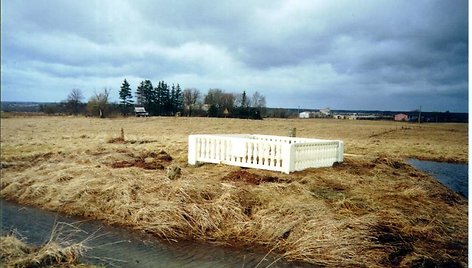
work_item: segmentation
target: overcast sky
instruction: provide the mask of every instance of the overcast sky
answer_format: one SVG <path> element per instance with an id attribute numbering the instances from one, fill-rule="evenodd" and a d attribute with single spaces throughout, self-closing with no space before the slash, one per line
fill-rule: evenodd
<path id="1" fill-rule="evenodd" d="M 87 99 L 95 92 L 107 87 L 112 89 L 113 100 L 118 100 L 118 89 L 126 77 L 134 91 L 141 80 L 149 79 L 156 85 L 159 80 L 180 84 L 182 88 L 197 88 L 205 94 L 209 88 L 218 88 L 234 93 L 259 91 L 266 96 L 268 107 L 401 110 L 421 109 L 428 111 L 453 111 L 466 112 L 468 108 L 468 8 L 466 0 L 412 0 L 282 1 L 226 1 L 64 0 L 1 0 L 1 45 L 2 49 L 1 70 L 1 95 L 3 101 L 60 101 L 65 99 L 72 88 L 80 88 Z"/>

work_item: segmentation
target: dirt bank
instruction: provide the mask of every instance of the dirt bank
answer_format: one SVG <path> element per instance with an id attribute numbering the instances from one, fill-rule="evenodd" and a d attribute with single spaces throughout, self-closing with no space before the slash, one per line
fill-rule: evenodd
<path id="1" fill-rule="evenodd" d="M 5 198 L 54 210 L 99 219 L 152 233 L 164 239 L 175 240 L 200 240 L 232 246 L 261 247 L 281 253 L 289 260 L 297 260 L 334 267 L 339 266 L 367 267 L 404 266 L 420 267 L 425 263 L 433 265 L 467 265 L 467 201 L 424 174 L 417 171 L 403 161 L 403 157 L 429 157 L 433 159 L 447 158 L 462 162 L 467 159 L 467 125 L 431 125 L 409 128 L 389 122 L 354 122 L 331 120 L 267 120 L 262 121 L 172 118 L 149 118 L 109 120 L 52 117 L 36 119 L 2 119 L 2 173 L 1 196 Z M 191 133 L 220 133 L 243 132 L 281 135 L 294 124 L 300 136 L 340 139 L 345 141 L 347 155 L 344 163 L 331 168 L 312 169 L 288 175 L 272 172 L 209 164 L 196 167 L 186 165 L 187 135 Z M 119 136 L 121 127 L 125 128 L 125 142 L 113 143 L 107 142 Z M 180 168 L 180 176 L 169 176 L 169 170 L 176 166 Z"/>

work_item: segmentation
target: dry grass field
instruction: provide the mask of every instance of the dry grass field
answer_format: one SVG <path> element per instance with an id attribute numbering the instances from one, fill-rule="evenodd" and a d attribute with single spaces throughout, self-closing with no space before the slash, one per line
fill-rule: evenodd
<path id="1" fill-rule="evenodd" d="M 403 160 L 408 157 L 433 160 L 466 163 L 468 159 L 468 124 L 415 124 L 374 121 L 271 119 L 258 121 L 231 119 L 151 117 L 146 118 L 102 119 L 77 117 L 24 117 L 1 119 L 1 197 L 17 202 L 123 225 L 150 233 L 167 240 L 196 240 L 236 247 L 242 246 L 278 252 L 287 260 L 301 261 L 331 267 L 374 267 L 397 266 L 421 267 L 448 266 L 467 266 L 467 200 L 451 191 L 425 174 L 414 169 Z M 343 140 L 345 144 L 345 162 L 332 168 L 311 169 L 289 175 L 273 172 L 210 164 L 187 166 L 187 138 L 189 134 L 218 133 L 241 133 L 287 135 L 292 127 L 297 128 L 297 136 Z M 121 128 L 124 128 L 124 140 L 119 139 Z M 168 173 L 179 168 L 181 174 Z"/>

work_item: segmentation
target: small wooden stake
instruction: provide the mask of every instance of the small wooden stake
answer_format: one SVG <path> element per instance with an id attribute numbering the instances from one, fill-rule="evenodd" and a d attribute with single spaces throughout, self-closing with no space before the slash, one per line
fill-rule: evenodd
<path id="1" fill-rule="evenodd" d="M 293 129 L 290 129 L 289 133 L 289 137 L 296 137 L 296 128 L 291 128 Z"/>

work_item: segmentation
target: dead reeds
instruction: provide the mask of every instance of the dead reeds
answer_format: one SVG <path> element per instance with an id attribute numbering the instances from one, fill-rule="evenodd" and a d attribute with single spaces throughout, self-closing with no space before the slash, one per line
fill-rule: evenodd
<path id="1" fill-rule="evenodd" d="M 93 266 L 79 264 L 78 258 L 83 255 L 88 248 L 86 244 L 94 237 L 92 236 L 77 242 L 72 239 L 74 233 L 82 231 L 75 226 L 61 222 L 55 224 L 48 241 L 41 246 L 35 247 L 27 245 L 15 235 L 7 235 L 0 237 L 0 249 L 2 266 L 9 267 L 54 267 L 58 266 L 65 267 L 76 267 L 77 264 L 81 267 L 95 267 Z"/>

